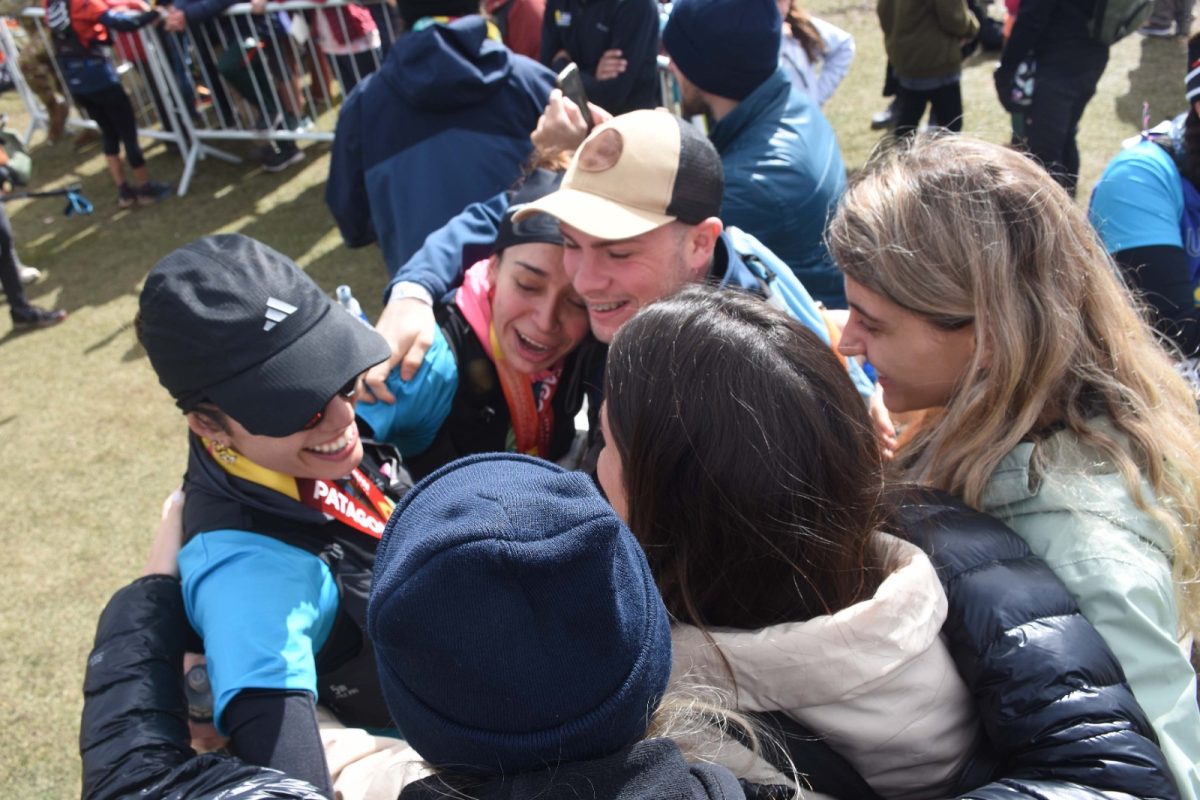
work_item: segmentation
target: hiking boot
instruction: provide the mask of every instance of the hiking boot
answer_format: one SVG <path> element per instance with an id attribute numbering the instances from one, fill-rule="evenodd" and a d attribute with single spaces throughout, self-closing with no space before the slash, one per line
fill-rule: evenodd
<path id="1" fill-rule="evenodd" d="M 28 285 L 33 283 L 40 279 L 42 275 L 41 271 L 36 268 L 18 263 L 17 267 L 19 279 L 22 285 Z"/>
<path id="2" fill-rule="evenodd" d="M 304 160 L 305 156 L 304 152 L 291 143 L 281 143 L 277 149 L 273 148 L 264 154 L 260 162 L 265 172 L 279 172 L 294 164 Z"/>
<path id="3" fill-rule="evenodd" d="M 31 305 L 22 308 L 14 309 L 10 312 L 14 331 L 24 331 L 53 326 L 65 320 L 68 315 L 66 311 L 45 309 Z"/>
<path id="4" fill-rule="evenodd" d="M 136 199 L 139 205 L 152 205 L 166 198 L 171 194 L 172 188 L 171 184 L 153 181 L 149 181 L 136 189 Z"/>
<path id="5" fill-rule="evenodd" d="M 119 208 L 124 209 L 130 208 L 137 202 L 138 198 L 137 192 L 127 182 L 123 182 L 118 189 L 118 196 L 117 203 Z"/>

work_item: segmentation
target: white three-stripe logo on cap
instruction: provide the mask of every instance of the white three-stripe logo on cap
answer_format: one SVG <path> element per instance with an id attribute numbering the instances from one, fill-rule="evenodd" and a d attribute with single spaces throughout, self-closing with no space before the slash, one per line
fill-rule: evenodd
<path id="1" fill-rule="evenodd" d="M 267 302 L 266 319 L 263 329 L 265 331 L 270 331 L 280 322 L 284 320 L 297 310 L 297 307 L 286 302 L 273 297 L 269 297 Z"/>

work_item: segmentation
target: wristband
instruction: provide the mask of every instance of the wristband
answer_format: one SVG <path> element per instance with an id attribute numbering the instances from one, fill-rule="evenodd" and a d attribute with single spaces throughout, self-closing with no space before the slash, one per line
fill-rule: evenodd
<path id="1" fill-rule="evenodd" d="M 420 284 L 408 281 L 402 281 L 397 283 L 392 287 L 387 301 L 389 305 L 404 299 L 412 298 L 418 300 L 431 307 L 433 306 L 433 298 L 429 290 Z"/>

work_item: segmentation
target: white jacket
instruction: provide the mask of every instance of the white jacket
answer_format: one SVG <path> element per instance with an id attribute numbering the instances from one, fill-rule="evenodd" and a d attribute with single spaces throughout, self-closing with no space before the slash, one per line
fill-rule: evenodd
<path id="1" fill-rule="evenodd" d="M 682 686 L 700 684 L 728 692 L 736 709 L 743 712 L 781 711 L 826 738 L 827 743 L 848 760 L 880 795 L 891 798 L 945 797 L 973 750 L 979 730 L 974 705 L 939 634 L 947 613 L 947 600 L 930 561 L 917 547 L 887 535 L 901 565 L 884 580 L 874 596 L 837 613 L 755 631 L 714 629 L 709 632 L 733 671 L 737 695 L 720 655 L 698 627 L 677 624 L 673 630 L 674 664 L 671 683 Z M 751 781 L 779 783 L 779 773 L 729 740 L 707 754 Z"/>
<path id="2" fill-rule="evenodd" d="M 824 44 L 825 53 L 818 63 L 813 63 L 800 43 L 785 29 L 781 43 L 780 62 L 795 91 L 809 95 L 819 106 L 825 104 L 848 73 L 855 54 L 855 41 L 850 33 L 820 18 L 810 17 Z"/>

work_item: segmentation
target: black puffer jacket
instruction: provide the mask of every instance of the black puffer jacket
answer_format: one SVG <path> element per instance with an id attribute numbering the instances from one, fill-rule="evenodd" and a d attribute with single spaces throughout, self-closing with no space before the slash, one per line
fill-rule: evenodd
<path id="1" fill-rule="evenodd" d="M 943 630 L 958 669 L 975 698 L 987 741 L 969 775 L 992 782 L 964 793 L 969 798 L 1137 796 L 1159 798 L 1179 797 L 1174 780 L 1156 743 L 1154 731 L 1126 684 L 1119 663 L 1051 570 L 1005 524 L 971 509 L 945 493 L 918 489 L 901 498 L 898 528 L 929 555 L 947 592 L 949 611 Z"/>
<path id="2" fill-rule="evenodd" d="M 975 698 L 987 741 L 963 784 L 962 797 L 980 800 L 1121 797 L 1176 798 L 1178 794 L 1146 718 L 1125 684 L 1117 662 L 1050 570 L 1006 526 L 939 493 L 914 492 L 902 500 L 897 527 L 931 556 L 949 598 L 949 614 L 944 630 L 957 665 Z M 213 755 L 197 756 L 187 747 L 186 709 L 180 677 L 186 624 L 177 580 L 161 576 L 140 579 L 117 593 L 102 615 L 87 670 L 81 738 L 84 798 L 215 798 L 282 798 L 319 798 L 312 788 L 274 772 Z M 836 785 L 822 789 L 837 795 Z"/>

